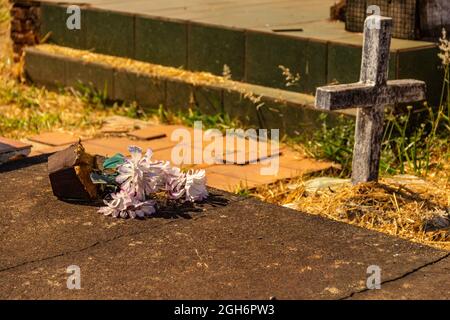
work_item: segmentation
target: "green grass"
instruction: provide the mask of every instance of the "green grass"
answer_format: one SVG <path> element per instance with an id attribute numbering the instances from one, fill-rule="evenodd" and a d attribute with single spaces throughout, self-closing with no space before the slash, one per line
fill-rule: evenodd
<path id="1" fill-rule="evenodd" d="M 386 111 L 385 125 L 380 164 L 380 173 L 389 175 L 410 173 L 426 177 L 431 169 L 436 169 L 449 159 L 449 123 L 445 116 L 449 103 L 445 103 L 438 108 L 433 108 L 425 104 L 420 108 L 415 110 L 410 106 L 401 112 Z M 318 159 L 325 159 L 333 161 L 341 165 L 342 169 L 340 175 L 344 177 L 350 176 L 352 163 L 355 128 L 355 122 L 343 116 L 339 118 L 338 123 L 331 126 L 327 124 L 327 116 L 323 115 L 320 119 L 322 123 L 321 129 L 316 131 L 309 137 L 301 137 L 293 142 L 302 143 L 306 148 L 307 153 Z"/>
<path id="2" fill-rule="evenodd" d="M 206 129 L 215 128 L 225 133 L 226 129 L 242 127 L 237 119 L 231 119 L 227 113 L 221 112 L 216 113 L 211 115 L 203 113 L 197 110 L 192 110 L 191 108 L 186 111 L 182 111 L 174 112 L 169 110 L 161 105 L 158 110 L 150 111 L 152 115 L 155 115 L 159 118 L 160 122 L 169 124 L 176 123 L 181 123 L 187 126 L 193 127 L 196 121 L 201 121 L 204 128 Z"/>

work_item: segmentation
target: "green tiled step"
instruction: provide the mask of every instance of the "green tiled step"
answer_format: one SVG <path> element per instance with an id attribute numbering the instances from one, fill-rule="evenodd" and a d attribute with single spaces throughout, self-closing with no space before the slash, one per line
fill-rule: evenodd
<path id="1" fill-rule="evenodd" d="M 309 95 L 255 85 L 225 80 L 215 77 L 221 81 L 199 84 L 178 78 L 138 72 L 133 69 L 115 66 L 106 62 L 94 62 L 83 59 L 49 51 L 46 46 L 27 47 L 25 57 L 25 72 L 28 79 L 37 84 L 53 88 L 72 86 L 77 87 L 81 82 L 101 91 L 106 90 L 109 99 L 121 101 L 136 102 L 145 109 L 154 109 L 162 105 L 166 110 L 177 111 L 186 111 L 190 108 L 212 115 L 222 112 L 227 113 L 232 118 L 236 118 L 245 124 L 258 128 L 279 129 L 282 134 L 295 135 L 311 132 L 322 124 L 321 116 L 323 113 L 314 109 L 314 97 Z M 327 121 L 333 125 L 340 113 L 328 113 Z M 344 113 L 352 116 L 352 111 Z M 259 101 L 254 100 L 259 97 Z"/>
<path id="2" fill-rule="evenodd" d="M 66 26 L 66 5 L 42 2 L 41 7 L 41 38 L 50 33 L 49 41 L 54 44 L 169 66 L 195 71 L 205 71 L 221 76 L 225 64 L 229 67 L 234 80 L 270 87 L 310 94 L 314 94 L 317 87 L 331 83 L 345 83 L 358 81 L 359 77 L 362 38 L 359 34 L 346 33 L 338 26 L 330 25 L 324 21 L 312 32 L 290 34 L 198 22 L 194 19 L 186 20 L 140 14 L 135 11 L 123 12 L 97 8 L 95 5 L 82 7 L 81 18 L 81 30 L 69 30 Z M 442 80 L 442 71 L 439 67 L 438 50 L 436 46 L 430 43 L 409 41 L 394 39 L 391 52 L 390 79 L 413 78 L 426 81 L 428 86 L 428 98 L 431 103 L 435 103 L 439 98 Z M 301 77 L 298 86 L 288 87 L 279 65 L 289 68 L 294 75 L 298 73 Z M 333 35 L 342 33 L 342 39 Z"/>

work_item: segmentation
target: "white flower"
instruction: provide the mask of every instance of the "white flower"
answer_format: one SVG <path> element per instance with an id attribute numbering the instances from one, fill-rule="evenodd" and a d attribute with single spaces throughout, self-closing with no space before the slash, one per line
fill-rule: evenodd
<path id="1" fill-rule="evenodd" d="M 169 161 L 158 161 L 150 164 L 149 167 L 148 172 L 146 172 L 146 194 L 154 193 L 160 191 L 166 190 L 166 186 L 168 175 L 167 177 L 167 172 L 170 172 L 171 169 Z"/>
<path id="2" fill-rule="evenodd" d="M 131 203 L 131 199 L 129 195 L 125 192 L 124 191 L 120 191 L 120 192 L 113 194 L 111 194 L 112 200 L 110 201 L 103 200 L 106 205 L 106 206 L 99 209 L 98 212 L 108 216 L 119 217 L 121 212 L 126 210 Z"/>
<path id="3" fill-rule="evenodd" d="M 119 175 L 116 177 L 116 181 L 121 184 L 121 188 L 131 194 L 135 194 L 138 199 L 144 200 L 146 195 L 158 192 L 162 185 L 165 185 L 161 175 L 163 168 L 167 165 L 165 162 L 157 161 L 153 162 L 151 159 L 153 153 L 151 149 L 147 150 L 146 154 L 142 157 L 142 150 L 138 147 L 134 146 L 130 146 L 129 149 L 131 156 L 130 158 L 126 158 L 124 163 L 120 166 L 118 168 Z"/>
<path id="4" fill-rule="evenodd" d="M 130 217 L 131 218 L 137 218 L 135 217 L 143 218 L 152 214 L 156 212 L 155 207 L 154 209 L 155 202 L 150 200 L 148 201 L 141 201 L 135 197 L 131 195 L 124 190 L 122 190 L 117 193 L 111 194 L 112 200 L 103 202 L 107 205 L 99 209 L 98 212 L 108 216 L 124 218 Z"/>
<path id="5" fill-rule="evenodd" d="M 179 167 L 173 167 L 167 166 L 164 171 L 165 181 L 165 185 L 164 189 L 168 194 L 169 198 L 174 199 L 180 199 L 185 193 L 185 188 L 186 174 L 181 171 Z"/>
<path id="6" fill-rule="evenodd" d="M 142 150 L 138 147 L 130 146 L 129 149 L 131 156 L 130 158 L 125 158 L 125 162 L 121 165 L 118 168 L 119 175 L 116 177 L 116 181 L 121 185 L 121 189 L 126 191 L 127 193 L 136 195 L 138 199 L 144 200 L 145 196 L 145 189 L 144 172 L 147 171 L 148 165 L 147 160 L 147 156 L 151 157 L 152 152 L 149 149 L 143 159 Z"/>
<path id="7" fill-rule="evenodd" d="M 149 200 L 147 200 L 147 201 L 135 203 L 133 209 L 134 210 L 128 211 L 129 216 L 132 218 L 139 217 L 137 218 L 142 218 L 150 216 L 154 213 L 156 212 L 154 205 L 156 204 L 155 201 Z"/>
<path id="8" fill-rule="evenodd" d="M 115 180 L 121 185 L 120 191 L 111 195 L 112 200 L 108 201 L 104 201 L 106 206 L 99 209 L 99 212 L 109 216 L 125 218 L 143 218 L 155 213 L 155 207 L 156 202 L 152 200 L 146 200 L 149 195 L 161 191 L 167 192 L 168 197 L 172 199 L 181 199 L 184 195 L 186 201 L 203 201 L 208 195 L 206 188 L 206 176 L 204 170 L 195 171 L 191 170 L 186 173 L 182 172 L 180 168 L 175 167 L 171 167 L 169 162 L 151 160 L 152 152 L 150 148 L 143 157 L 140 147 L 130 146 L 129 150 L 132 157 L 126 158 L 124 163 L 118 167 L 118 175 Z"/>
<path id="9" fill-rule="evenodd" d="M 185 189 L 186 195 L 186 200 L 192 202 L 205 200 L 208 195 L 206 187 L 206 175 L 205 170 L 200 170 L 196 171 L 192 170 L 189 170 L 186 175 Z"/>

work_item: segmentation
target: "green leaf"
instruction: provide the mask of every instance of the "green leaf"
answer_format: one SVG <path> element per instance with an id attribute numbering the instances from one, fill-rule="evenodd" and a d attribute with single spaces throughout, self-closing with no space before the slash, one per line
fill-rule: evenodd
<path id="1" fill-rule="evenodd" d="M 115 180 L 115 175 L 104 175 L 96 172 L 92 172 L 90 175 L 91 180 L 94 184 L 113 185 L 117 184 Z"/>
<path id="2" fill-rule="evenodd" d="M 125 158 L 122 154 L 118 153 L 113 156 L 109 158 L 106 159 L 103 164 L 103 168 L 106 169 L 116 169 L 117 167 L 118 166 L 124 163 L 124 158 Z"/>

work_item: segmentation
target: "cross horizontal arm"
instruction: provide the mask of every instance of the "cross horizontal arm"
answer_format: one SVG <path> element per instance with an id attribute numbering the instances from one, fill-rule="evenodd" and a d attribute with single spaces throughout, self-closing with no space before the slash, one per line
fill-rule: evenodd
<path id="1" fill-rule="evenodd" d="M 386 86 L 378 86 L 362 83 L 328 86 L 318 88 L 316 94 L 316 108 L 330 111 L 351 108 L 359 108 L 388 105 L 392 105 L 398 103 L 407 103 L 421 101 L 426 99 L 426 86 L 425 82 L 416 80 L 395 80 L 388 81 Z"/>

